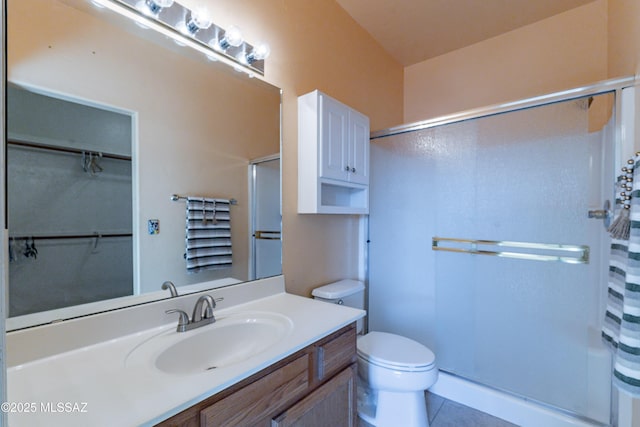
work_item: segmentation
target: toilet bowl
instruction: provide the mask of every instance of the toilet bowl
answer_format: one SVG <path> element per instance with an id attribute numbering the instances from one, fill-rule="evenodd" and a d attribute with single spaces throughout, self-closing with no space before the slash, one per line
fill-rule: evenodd
<path id="1" fill-rule="evenodd" d="M 360 386 L 366 390 L 359 393 L 359 417 L 371 425 L 383 427 L 389 426 L 424 427 L 429 426 L 424 391 L 436 383 L 438 372 L 435 363 L 435 356 L 431 350 L 417 342 L 402 336 L 381 332 L 371 332 L 358 339 L 357 349 L 358 357 L 358 374 L 361 379 Z"/>
<path id="2" fill-rule="evenodd" d="M 425 346 L 406 337 L 390 333 L 373 331 L 358 337 L 357 342 L 358 376 L 358 417 L 373 427 L 429 427 L 428 417 L 424 392 L 437 381 L 438 373 L 433 352 Z M 362 309 L 364 308 L 364 286 L 361 281 L 343 280 L 313 290 L 312 295 L 316 299 Z M 358 333 L 361 333 L 362 325 L 358 324 Z"/>

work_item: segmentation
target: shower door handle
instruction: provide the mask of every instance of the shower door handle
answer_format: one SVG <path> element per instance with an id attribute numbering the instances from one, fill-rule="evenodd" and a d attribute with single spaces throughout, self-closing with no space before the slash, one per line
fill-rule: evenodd
<path id="1" fill-rule="evenodd" d="M 611 205 L 609 200 L 606 200 L 603 205 L 603 209 L 593 210 L 588 210 L 588 218 L 598 219 L 602 219 L 604 223 L 605 228 L 608 228 L 610 224 L 611 214 L 610 209 Z"/>
<path id="2" fill-rule="evenodd" d="M 588 218 L 599 219 L 604 219 L 608 218 L 609 214 L 609 212 L 605 210 L 589 210 L 588 213 Z"/>

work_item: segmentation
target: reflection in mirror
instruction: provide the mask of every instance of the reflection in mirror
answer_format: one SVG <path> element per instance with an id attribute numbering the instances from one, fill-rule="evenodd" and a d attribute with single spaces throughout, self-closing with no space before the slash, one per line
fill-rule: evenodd
<path id="1" fill-rule="evenodd" d="M 272 156 L 252 162 L 251 170 L 252 182 L 252 201 L 253 205 L 252 232 L 253 239 L 251 263 L 251 279 L 258 279 L 281 274 L 282 263 L 281 258 L 281 232 L 280 185 L 280 159 Z"/>
<path id="2" fill-rule="evenodd" d="M 7 160 L 8 217 L 11 236 L 9 243 L 9 304 L 9 316 L 18 316 L 133 294 L 131 149 L 132 127 L 131 116 L 45 96 L 9 85 L 7 92 L 8 119 Z"/>
<path id="3" fill-rule="evenodd" d="M 7 0 L 8 123 L 8 202 L 12 257 L 9 267 L 9 330 L 167 297 L 170 292 L 161 290 L 162 283 L 171 279 L 181 294 L 192 290 L 223 286 L 281 272 L 280 240 L 268 248 L 269 267 L 264 274 L 255 271 L 260 244 L 253 237 L 256 212 L 261 208 L 253 202 L 260 190 L 249 181 L 253 167 L 264 159 L 279 159 L 280 133 L 280 90 L 258 79 L 253 79 L 157 36 L 104 9 L 95 9 L 89 0 Z M 170 200 L 172 194 L 238 201 L 229 207 L 232 260 L 226 266 L 188 274 L 186 266 L 186 202 Z M 271 173 L 270 207 L 277 206 L 268 231 L 280 232 L 279 160 L 275 160 L 277 173 Z"/>

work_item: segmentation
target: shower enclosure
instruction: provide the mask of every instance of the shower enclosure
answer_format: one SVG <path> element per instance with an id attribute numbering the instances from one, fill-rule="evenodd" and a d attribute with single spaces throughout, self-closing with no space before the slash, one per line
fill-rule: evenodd
<path id="1" fill-rule="evenodd" d="M 601 90 L 594 88 L 430 122 L 372 134 L 369 234 L 369 329 L 403 334 L 433 349 L 440 369 L 469 381 L 554 408 L 586 420 L 608 424 L 610 416 L 610 357 L 600 344 L 599 331 L 605 304 L 609 237 L 605 220 L 588 216 L 603 216 L 605 202 L 614 200 L 614 174 L 621 154 L 616 142 L 618 92 L 605 85 Z"/>

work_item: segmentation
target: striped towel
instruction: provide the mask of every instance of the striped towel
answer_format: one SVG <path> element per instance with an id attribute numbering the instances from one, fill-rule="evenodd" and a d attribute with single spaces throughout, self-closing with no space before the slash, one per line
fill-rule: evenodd
<path id="1" fill-rule="evenodd" d="M 612 349 L 614 356 L 614 363 L 613 382 L 619 388 L 631 394 L 635 397 L 640 397 L 640 167 L 638 163 L 640 157 L 636 156 L 633 177 L 633 187 L 631 198 L 630 218 L 631 222 L 629 240 L 612 240 L 608 290 L 608 302 L 602 329 L 602 336 L 605 343 Z"/>
<path id="2" fill-rule="evenodd" d="M 230 223 L 230 201 L 225 199 L 219 199 L 192 197 L 188 197 L 186 205 L 186 265 L 188 273 L 194 273 L 202 270 L 227 268 L 232 265 L 231 228 Z"/>

